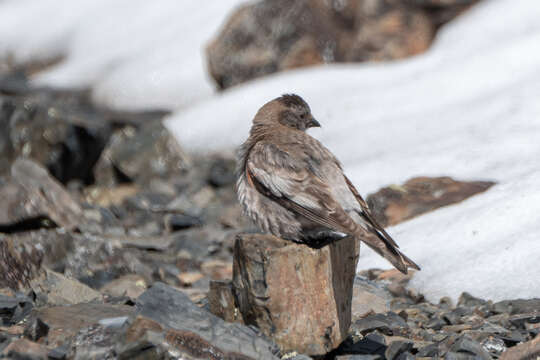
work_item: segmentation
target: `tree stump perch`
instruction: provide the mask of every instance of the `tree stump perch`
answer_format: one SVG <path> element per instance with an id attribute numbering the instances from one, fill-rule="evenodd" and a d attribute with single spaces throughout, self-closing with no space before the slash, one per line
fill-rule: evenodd
<path id="1" fill-rule="evenodd" d="M 346 238 L 319 249 L 314 249 L 302 244 L 293 243 L 271 235 L 255 234 L 242 234 L 237 237 L 234 247 L 233 286 L 238 309 L 246 324 L 256 325 L 264 333 L 274 339 L 283 351 L 295 351 L 309 355 L 323 355 L 334 349 L 346 338 L 351 321 L 351 306 L 353 285 L 359 253 L 359 242 L 352 238 Z"/>

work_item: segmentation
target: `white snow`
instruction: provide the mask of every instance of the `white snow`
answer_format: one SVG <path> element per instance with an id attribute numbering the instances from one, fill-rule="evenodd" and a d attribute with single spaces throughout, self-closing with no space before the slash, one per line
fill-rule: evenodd
<path id="1" fill-rule="evenodd" d="M 239 0 L 207 2 L 202 10 L 196 1 L 162 1 L 159 7 L 152 2 L 130 1 L 130 8 L 122 2 L 89 1 L 88 10 L 66 16 L 64 29 L 57 25 L 50 28 L 36 20 L 37 35 L 24 27 L 15 34 L 5 34 L 4 18 L 20 15 L 20 23 L 27 23 L 30 16 L 17 13 L 21 0 L 10 0 L 0 3 L 0 54 L 8 49 L 21 61 L 37 56 L 68 54 L 65 62 L 40 76 L 37 81 L 64 86 L 93 85 L 95 98 L 105 104 L 124 108 L 181 107 L 168 120 L 168 125 L 186 149 L 193 151 L 220 151 L 236 147 L 246 138 L 253 115 L 263 103 L 284 93 L 297 92 L 305 98 L 323 127 L 312 132 L 341 159 L 348 174 L 363 195 L 389 184 L 399 183 L 418 175 L 448 175 L 458 179 L 492 179 L 498 183 L 486 192 L 455 205 L 437 210 L 389 229 L 405 253 L 423 267 L 414 277 L 411 284 L 434 301 L 446 294 L 456 299 L 462 291 L 493 300 L 521 297 L 540 297 L 540 135 L 540 3 L 536 0 L 486 0 L 443 29 L 433 47 L 424 55 L 395 63 L 333 65 L 278 74 L 233 88 L 221 94 L 213 93 L 211 83 L 205 73 L 201 49 Z M 391 268 L 384 260 L 363 246 L 359 269 L 374 267 Z M 69 1 L 38 0 L 30 3 L 36 9 L 45 3 L 73 7 Z M 182 42 L 182 49 L 173 49 L 171 43 Z M 116 22 L 121 15 L 130 21 Z"/>
<path id="2" fill-rule="evenodd" d="M 61 56 L 67 56 L 58 66 L 35 77 L 35 83 L 61 87 L 84 87 L 92 85 L 95 100 L 110 107 L 135 109 L 174 108 L 185 106 L 214 93 L 214 87 L 207 74 L 204 56 L 204 46 L 218 30 L 229 12 L 244 1 L 238 0 L 225 0 L 202 2 L 198 0 L 163 0 L 157 1 L 131 0 L 8 0 L 0 4 L 0 54 L 10 54 L 16 62 L 26 62 L 30 60 L 48 60 Z"/>

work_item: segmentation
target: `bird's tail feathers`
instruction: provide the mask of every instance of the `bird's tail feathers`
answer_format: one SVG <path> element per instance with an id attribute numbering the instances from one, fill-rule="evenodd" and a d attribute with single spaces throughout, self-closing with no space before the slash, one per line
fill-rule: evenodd
<path id="1" fill-rule="evenodd" d="M 397 270 L 407 275 L 409 267 L 411 269 L 420 270 L 420 267 L 397 248 L 393 246 L 387 242 L 382 241 L 379 237 L 374 234 L 365 233 L 358 236 L 359 240 L 365 243 L 376 252 L 391 263 Z"/>

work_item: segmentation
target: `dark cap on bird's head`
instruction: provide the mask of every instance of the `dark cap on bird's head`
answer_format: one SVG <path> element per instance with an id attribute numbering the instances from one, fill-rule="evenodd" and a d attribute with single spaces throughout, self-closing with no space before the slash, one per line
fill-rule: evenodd
<path id="1" fill-rule="evenodd" d="M 269 102 L 263 106 L 254 120 L 254 122 L 266 122 L 270 120 L 293 129 L 304 131 L 312 127 L 321 127 L 320 123 L 312 116 L 310 107 L 301 97 L 295 94 L 285 94 Z"/>

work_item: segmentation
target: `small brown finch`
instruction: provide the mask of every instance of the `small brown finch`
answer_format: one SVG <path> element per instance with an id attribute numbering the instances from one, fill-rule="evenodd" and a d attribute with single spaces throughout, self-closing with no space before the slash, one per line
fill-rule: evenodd
<path id="1" fill-rule="evenodd" d="M 341 164 L 330 151 L 318 141 L 305 132 L 309 127 L 320 127 L 319 123 L 314 119 L 306 102 L 299 95 L 284 95 L 265 104 L 255 115 L 249 137 L 240 148 L 238 162 L 237 194 L 246 214 L 264 231 L 279 237 L 297 242 L 301 242 L 313 247 L 319 247 L 350 235 L 365 243 L 402 272 L 406 274 L 408 268 L 421 269 L 400 251 L 396 243 L 374 219 L 366 203 L 343 172 Z"/>

